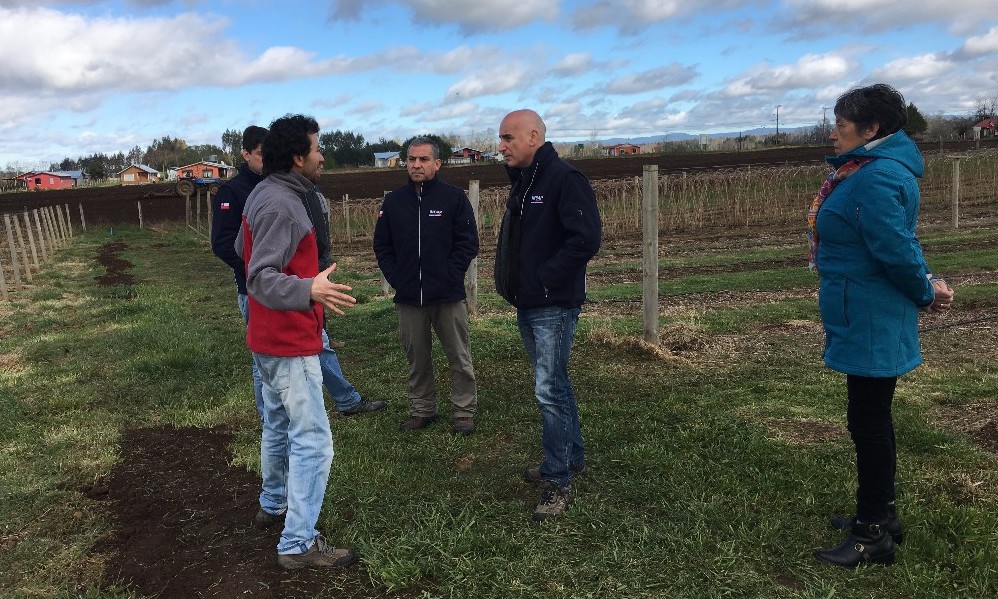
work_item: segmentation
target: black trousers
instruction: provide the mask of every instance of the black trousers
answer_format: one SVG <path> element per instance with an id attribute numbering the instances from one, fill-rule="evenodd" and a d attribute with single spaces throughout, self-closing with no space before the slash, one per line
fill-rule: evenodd
<path id="1" fill-rule="evenodd" d="M 865 377 L 847 374 L 847 387 L 848 397 L 847 420 L 848 429 L 855 446 L 858 479 L 856 516 L 862 522 L 877 523 L 887 519 L 887 505 L 895 500 L 896 442 L 892 416 L 892 405 L 898 377 Z"/>

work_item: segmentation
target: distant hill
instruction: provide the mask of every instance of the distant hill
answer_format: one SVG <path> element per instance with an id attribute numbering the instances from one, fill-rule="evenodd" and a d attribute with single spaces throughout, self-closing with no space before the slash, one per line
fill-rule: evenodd
<path id="1" fill-rule="evenodd" d="M 635 137 L 618 137 L 599 140 L 601 145 L 630 144 L 641 145 L 662 142 L 689 141 L 698 139 L 699 135 L 682 132 L 659 135 Z M 736 138 L 740 136 L 761 136 L 774 135 L 776 131 L 775 127 L 761 127 L 740 131 L 707 133 L 708 138 Z M 784 133 L 789 134 L 805 132 L 813 127 L 795 127 L 785 128 L 781 127 L 781 138 Z"/>

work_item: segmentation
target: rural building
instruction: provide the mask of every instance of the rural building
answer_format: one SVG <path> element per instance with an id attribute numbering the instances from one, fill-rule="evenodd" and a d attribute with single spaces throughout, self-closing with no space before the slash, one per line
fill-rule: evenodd
<path id="1" fill-rule="evenodd" d="M 996 136 L 996 127 L 998 127 L 998 117 L 989 117 L 991 118 L 986 118 L 977 123 L 973 126 L 974 138 L 978 139 Z"/>
<path id="2" fill-rule="evenodd" d="M 226 164 L 207 161 L 200 161 L 195 163 L 175 168 L 175 178 L 216 178 L 225 179 L 229 177 L 230 173 L 234 168 Z"/>
<path id="3" fill-rule="evenodd" d="M 374 167 L 380 168 L 395 167 L 400 166 L 400 151 L 390 151 L 388 152 L 374 152 Z"/>
<path id="4" fill-rule="evenodd" d="M 636 155 L 641 153 L 641 149 L 639 145 L 629 144 L 617 144 L 615 145 L 602 147 L 603 154 L 607 156 L 621 156 Z"/>
<path id="5" fill-rule="evenodd" d="M 117 173 L 122 185 L 133 185 L 159 182 L 160 178 L 159 172 L 149 166 L 138 164 L 133 164 Z"/>
<path id="6" fill-rule="evenodd" d="M 50 189 L 62 189 L 75 187 L 81 185 L 83 180 L 83 175 L 82 171 L 43 171 L 39 172 L 29 172 L 14 178 L 20 181 L 23 181 L 25 186 L 28 190 Z"/>
<path id="7" fill-rule="evenodd" d="M 463 164 L 480 162 L 483 157 L 483 152 L 467 147 L 453 150 L 449 162 L 452 164 Z"/>

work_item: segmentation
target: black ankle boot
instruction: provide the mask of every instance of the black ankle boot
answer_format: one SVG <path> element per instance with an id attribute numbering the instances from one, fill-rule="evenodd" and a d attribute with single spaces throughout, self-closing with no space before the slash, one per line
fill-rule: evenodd
<path id="1" fill-rule="evenodd" d="M 891 564 L 895 562 L 895 544 L 891 536 L 885 529 L 886 522 L 878 524 L 871 524 L 863 523 L 857 520 L 852 524 L 850 536 L 840 545 L 833 549 L 815 551 L 815 555 L 818 559 L 841 567 L 854 568 L 862 564 L 870 563 Z"/>
<path id="2" fill-rule="evenodd" d="M 883 526 L 886 532 L 890 534 L 896 546 L 903 544 L 904 538 L 904 533 L 902 525 L 897 514 L 896 502 L 890 502 L 887 507 L 887 511 L 888 517 Z M 843 516 L 831 517 L 829 521 L 830 526 L 834 529 L 846 531 L 850 531 L 856 518 L 850 518 Z"/>

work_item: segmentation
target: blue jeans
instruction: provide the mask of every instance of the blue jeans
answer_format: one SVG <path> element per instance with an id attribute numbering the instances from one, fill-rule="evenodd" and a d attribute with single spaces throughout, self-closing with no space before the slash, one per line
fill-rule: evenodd
<path id="1" fill-rule="evenodd" d="M 579 417 L 576 399 L 568 373 L 568 365 L 580 308 L 543 307 L 517 310 L 517 320 L 522 340 L 535 375 L 535 393 L 542 417 L 542 442 L 544 458 L 540 466 L 541 479 L 563 485 L 571 482 L 571 470 L 580 470 L 585 464 L 584 448 L 582 443 Z"/>
<path id="2" fill-rule="evenodd" d="M 261 376 L 254 356 L 251 361 L 253 384 L 254 382 L 254 392 L 257 410 L 262 425 L 263 420 L 263 411 L 264 413 L 262 390 L 262 383 Z M 238 306 L 244 322 L 248 324 L 249 315 L 248 308 L 248 295 L 237 293 L 237 300 Z"/>
<path id="3" fill-rule="evenodd" d="M 306 552 L 319 534 L 315 527 L 322 505 L 334 451 L 330 427 L 323 400 L 319 356 L 283 357 L 254 354 L 263 379 L 264 421 L 261 443 L 262 490 L 260 496 L 261 508 L 271 514 L 286 513 L 285 524 L 277 548 L 278 554 L 293 554 Z"/>
<path id="4" fill-rule="evenodd" d="M 319 355 L 323 383 L 340 412 L 354 408 L 361 400 L 361 396 L 350 382 L 345 379 L 335 351 L 329 347 L 329 337 L 324 329 L 322 335 L 323 350 Z"/>

